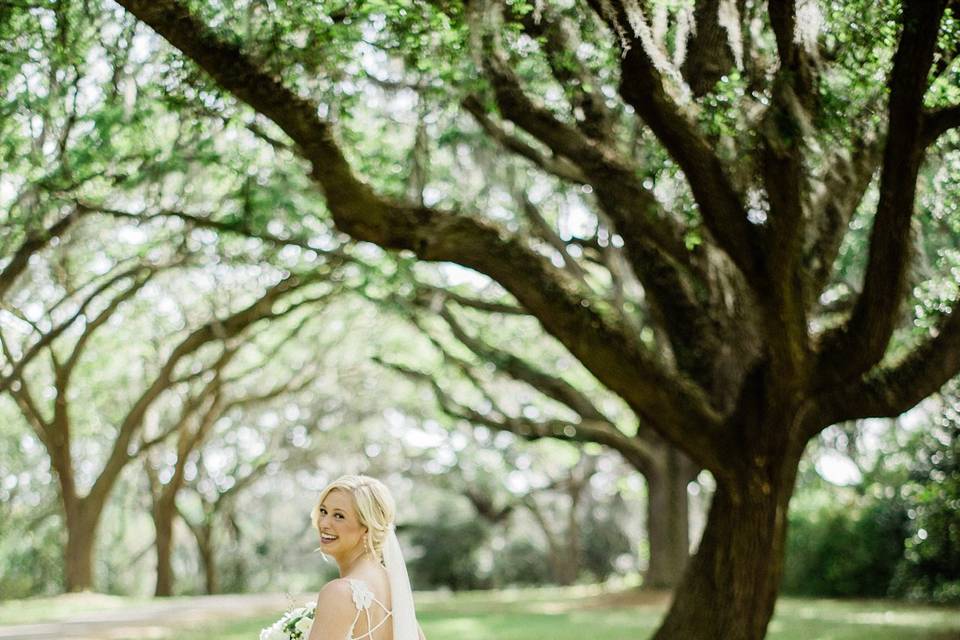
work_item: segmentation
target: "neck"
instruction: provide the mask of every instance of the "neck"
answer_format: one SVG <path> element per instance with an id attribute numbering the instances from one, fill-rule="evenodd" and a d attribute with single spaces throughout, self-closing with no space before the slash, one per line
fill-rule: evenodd
<path id="1" fill-rule="evenodd" d="M 357 551 L 353 551 L 342 557 L 336 557 L 335 559 L 338 565 L 340 577 L 344 577 L 355 567 L 360 563 L 367 554 L 367 549 L 360 549 Z"/>

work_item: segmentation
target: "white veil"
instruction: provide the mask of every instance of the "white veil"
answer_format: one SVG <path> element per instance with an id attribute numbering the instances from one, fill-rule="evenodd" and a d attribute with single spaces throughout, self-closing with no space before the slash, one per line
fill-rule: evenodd
<path id="1" fill-rule="evenodd" d="M 406 566 L 396 534 L 394 526 L 390 525 L 383 549 L 385 566 L 390 586 L 391 596 L 393 627 L 393 640 L 419 640 L 419 635 L 415 613 L 413 597 Z"/>

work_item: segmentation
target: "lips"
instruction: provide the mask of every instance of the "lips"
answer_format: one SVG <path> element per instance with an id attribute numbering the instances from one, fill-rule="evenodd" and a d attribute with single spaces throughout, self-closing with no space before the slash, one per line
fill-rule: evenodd
<path id="1" fill-rule="evenodd" d="M 329 534 L 321 534 L 320 538 L 321 544 L 328 544 L 336 541 L 339 537 Z"/>

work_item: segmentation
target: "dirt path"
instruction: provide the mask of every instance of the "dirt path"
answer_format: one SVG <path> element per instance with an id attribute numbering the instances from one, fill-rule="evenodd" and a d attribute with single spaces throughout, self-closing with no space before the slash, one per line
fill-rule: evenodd
<path id="1" fill-rule="evenodd" d="M 293 605 L 299 606 L 309 600 L 309 596 L 294 596 L 292 600 L 287 594 L 244 594 L 158 600 L 145 604 L 116 609 L 90 612 L 71 616 L 69 620 L 31 624 L 0 626 L 0 640 L 49 640 L 61 638 L 75 640 L 112 640 L 120 638 L 157 638 L 162 637 L 179 628 L 190 627 L 203 622 L 217 620 L 229 620 L 232 615 L 246 617 L 276 613 L 277 617 Z"/>

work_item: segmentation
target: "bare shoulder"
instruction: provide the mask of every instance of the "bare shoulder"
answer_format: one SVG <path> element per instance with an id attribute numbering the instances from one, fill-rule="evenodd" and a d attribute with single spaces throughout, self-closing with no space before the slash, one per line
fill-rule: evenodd
<path id="1" fill-rule="evenodd" d="M 317 612 L 323 611 L 330 614 L 332 609 L 343 609 L 352 614 L 352 591 L 351 586 L 348 580 L 343 578 L 337 578 L 327 583 L 320 591 L 318 595 Z"/>
<path id="2" fill-rule="evenodd" d="M 352 601 L 351 588 L 347 580 L 338 578 L 327 583 L 318 594 L 314 624 L 309 636 L 310 640 L 325 640 L 329 638 L 338 639 L 346 637 L 352 626 L 355 614 L 355 609 Z"/>

